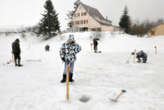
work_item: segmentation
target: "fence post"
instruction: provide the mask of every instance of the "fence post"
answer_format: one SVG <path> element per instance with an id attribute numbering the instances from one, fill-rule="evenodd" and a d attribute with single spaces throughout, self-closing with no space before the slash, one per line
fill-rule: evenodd
<path id="1" fill-rule="evenodd" d="M 93 48 L 93 43 L 92 42 L 90 43 L 91 47 L 91 52 Z"/>
<path id="2" fill-rule="evenodd" d="M 134 55 L 133 62 L 136 63 L 136 48 L 134 51 Z"/>
<path id="3" fill-rule="evenodd" d="M 154 46 L 155 50 L 155 55 L 157 55 L 157 46 L 156 45 Z"/>
<path id="4" fill-rule="evenodd" d="M 12 62 L 15 63 L 15 60 L 13 52 L 11 53 L 12 55 Z"/>

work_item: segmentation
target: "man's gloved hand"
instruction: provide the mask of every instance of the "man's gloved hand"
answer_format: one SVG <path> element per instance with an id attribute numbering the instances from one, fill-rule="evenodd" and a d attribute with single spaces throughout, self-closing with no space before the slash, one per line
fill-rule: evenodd
<path id="1" fill-rule="evenodd" d="M 61 58 L 63 62 L 65 62 L 65 58 L 63 58 L 65 57 Z"/>

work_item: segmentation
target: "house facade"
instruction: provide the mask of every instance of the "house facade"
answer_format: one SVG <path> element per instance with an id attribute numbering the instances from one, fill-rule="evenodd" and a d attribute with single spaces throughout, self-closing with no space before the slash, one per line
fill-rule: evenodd
<path id="1" fill-rule="evenodd" d="M 101 31 L 99 32 L 104 31 L 114 31 L 114 26 L 112 26 L 112 22 L 111 21 L 104 18 L 100 12 L 96 9 L 82 3 L 83 2 L 78 2 L 77 5 L 77 7 L 74 13 L 73 12 L 72 23 L 72 27 L 73 31 Z"/>
<path id="2" fill-rule="evenodd" d="M 153 28 L 148 32 L 148 36 L 151 36 L 149 37 L 153 36 L 157 36 L 164 35 L 164 24 L 161 24 Z"/>

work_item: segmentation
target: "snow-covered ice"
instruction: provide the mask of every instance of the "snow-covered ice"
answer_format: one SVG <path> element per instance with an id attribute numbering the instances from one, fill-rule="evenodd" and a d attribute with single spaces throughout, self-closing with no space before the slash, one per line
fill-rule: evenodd
<path id="1" fill-rule="evenodd" d="M 47 41 L 42 41 L 29 34 L 28 33 L 26 39 L 20 38 L 20 43 L 22 51 L 22 63 L 24 66 L 20 68 L 14 66 L 14 64 L 7 64 L 5 63 L 11 59 L 11 43 L 21 35 L 17 34 L 14 34 L 7 37 L 4 35 L 0 35 L 0 110 L 164 110 L 164 73 L 164 36 L 148 38 L 147 37 L 141 38 L 124 34 L 115 33 L 103 33 L 103 39 L 100 40 L 99 45 L 99 49 L 103 53 L 96 54 L 91 51 L 90 40 L 91 33 L 73 33 L 77 42 L 82 46 L 82 51 L 77 56 L 77 60 L 75 64 L 74 77 L 75 83 L 70 84 L 70 101 L 66 102 L 66 85 L 60 83 L 62 76 L 64 66 L 59 56 L 59 50 L 62 43 L 66 41 L 69 34 L 67 34 L 63 34 Z M 130 53 L 135 49 L 139 50 L 143 49 L 148 55 L 148 64 L 133 64 L 133 57 L 130 57 Z M 127 92 L 121 96 L 117 103 L 110 102 L 110 99 L 116 97 L 124 88 Z M 50 52 L 45 52 L 43 47 L 48 43 L 50 46 Z M 89 98 L 88 102 L 84 103 L 79 100 L 83 96 Z M 158 48 L 158 55 L 153 54 L 155 51 L 154 47 L 156 44 Z M 129 63 L 125 62 L 129 59 Z"/>

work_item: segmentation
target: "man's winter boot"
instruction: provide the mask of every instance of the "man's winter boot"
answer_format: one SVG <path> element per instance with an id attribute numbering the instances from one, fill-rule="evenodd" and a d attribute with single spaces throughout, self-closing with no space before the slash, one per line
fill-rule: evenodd
<path id="1" fill-rule="evenodd" d="M 18 66 L 17 61 L 18 60 L 14 59 L 15 66 Z"/>
<path id="2" fill-rule="evenodd" d="M 18 65 L 16 66 L 20 66 L 19 67 L 23 65 L 20 64 L 20 60 L 18 60 Z"/>
<path id="3" fill-rule="evenodd" d="M 15 61 L 15 66 L 19 66 L 18 65 Z"/>
<path id="4" fill-rule="evenodd" d="M 63 83 L 66 82 L 66 74 L 63 74 L 63 79 L 59 82 Z"/>
<path id="5" fill-rule="evenodd" d="M 73 74 L 71 72 L 69 79 L 70 82 L 74 82 L 73 78 Z"/>
<path id="6" fill-rule="evenodd" d="M 146 63 L 147 59 L 143 59 L 143 63 Z"/>

